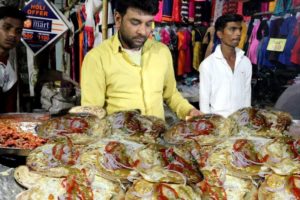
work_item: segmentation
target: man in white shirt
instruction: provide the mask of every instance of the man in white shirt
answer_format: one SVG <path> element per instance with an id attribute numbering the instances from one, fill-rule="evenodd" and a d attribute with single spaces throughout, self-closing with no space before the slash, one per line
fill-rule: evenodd
<path id="1" fill-rule="evenodd" d="M 243 51 L 237 47 L 240 41 L 241 35 L 243 17 L 236 14 L 227 14 L 218 18 L 215 24 L 215 28 L 217 36 L 221 41 L 221 44 L 216 47 L 215 52 L 206 58 L 200 65 L 200 94 L 199 102 L 200 110 L 205 113 L 210 113 L 219 114 L 226 117 L 241 108 L 251 106 L 251 88 L 252 66 L 250 60 L 245 56 Z"/>
<path id="2" fill-rule="evenodd" d="M 5 112 L 16 112 L 17 92 L 17 76 L 15 64 L 14 62 L 16 61 L 10 51 L 15 48 L 18 43 L 19 43 L 21 38 L 24 21 L 26 20 L 26 14 L 16 8 L 7 6 L 5 7 L 0 7 L 0 113 Z"/>

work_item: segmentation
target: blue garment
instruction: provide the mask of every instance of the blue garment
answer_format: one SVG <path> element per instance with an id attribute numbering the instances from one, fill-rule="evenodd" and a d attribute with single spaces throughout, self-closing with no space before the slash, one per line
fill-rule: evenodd
<path id="1" fill-rule="evenodd" d="M 260 68 L 269 68 L 274 69 L 275 67 L 275 65 L 269 61 L 268 57 L 269 57 L 270 52 L 266 50 L 268 49 L 267 48 L 269 41 L 270 38 L 268 37 L 264 37 L 261 42 L 261 47 L 259 52 L 258 53 L 258 64 Z"/>
<path id="2" fill-rule="evenodd" d="M 281 16 L 280 18 L 279 18 L 272 20 L 271 19 L 269 33 L 270 34 L 270 38 L 280 38 L 280 28 L 284 20 Z M 268 59 L 271 61 L 276 62 L 278 62 L 278 58 L 280 53 L 276 51 L 268 51 L 270 52 L 269 55 Z"/>
<path id="3" fill-rule="evenodd" d="M 290 61 L 291 55 L 291 51 L 293 48 L 296 42 L 297 38 L 293 33 L 296 26 L 297 21 L 296 17 L 292 16 L 288 18 L 284 20 L 284 21 L 280 28 L 280 34 L 283 38 L 287 38 L 286 44 L 284 50 L 279 56 L 279 62 L 280 62 L 288 67 L 294 67 L 294 63 L 293 65 Z"/>
<path id="4" fill-rule="evenodd" d="M 163 10 L 162 14 L 164 18 L 165 17 L 172 19 L 172 14 L 173 4 L 173 0 L 163 0 Z"/>

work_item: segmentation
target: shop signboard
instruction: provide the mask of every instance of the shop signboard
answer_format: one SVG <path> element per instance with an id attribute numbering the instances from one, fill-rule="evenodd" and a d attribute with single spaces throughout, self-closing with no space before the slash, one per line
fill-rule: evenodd
<path id="1" fill-rule="evenodd" d="M 45 0 L 30 0 L 22 10 L 27 14 L 27 19 L 24 23 L 24 27 L 22 35 L 22 41 L 28 48 L 32 50 L 33 54 L 36 55 L 48 46 L 59 38 L 62 34 L 68 30 L 68 27 L 61 15 L 57 10 L 52 3 Z"/>

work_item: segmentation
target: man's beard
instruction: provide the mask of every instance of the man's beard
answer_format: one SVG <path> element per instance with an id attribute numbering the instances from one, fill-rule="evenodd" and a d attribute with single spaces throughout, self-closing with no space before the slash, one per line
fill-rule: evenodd
<path id="1" fill-rule="evenodd" d="M 129 49 L 139 49 L 143 46 L 147 39 L 147 37 L 143 36 L 138 36 L 131 38 L 127 37 L 125 33 L 124 35 L 120 29 L 119 31 L 119 38 L 124 44 L 128 46 Z M 141 43 L 136 44 L 134 41 L 134 39 L 140 39 L 144 41 Z"/>

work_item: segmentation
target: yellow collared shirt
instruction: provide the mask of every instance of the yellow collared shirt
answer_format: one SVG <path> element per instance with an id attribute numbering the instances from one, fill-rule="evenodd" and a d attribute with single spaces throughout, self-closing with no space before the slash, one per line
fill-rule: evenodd
<path id="1" fill-rule="evenodd" d="M 116 33 L 112 38 L 105 41 L 93 49 L 85 56 L 82 69 L 81 80 L 81 90 L 82 94 L 81 105 L 96 105 L 104 107 L 109 114 L 118 111 L 134 109 L 140 109 L 143 114 L 156 116 L 164 119 L 164 114 L 163 101 L 165 101 L 170 107 L 180 118 L 184 119 L 193 107 L 181 95 L 177 90 L 171 55 L 169 49 L 163 44 L 153 40 L 148 39 L 145 43 L 142 50 L 142 57 L 140 66 L 131 61 L 128 54 L 122 49 L 121 44 Z"/>

